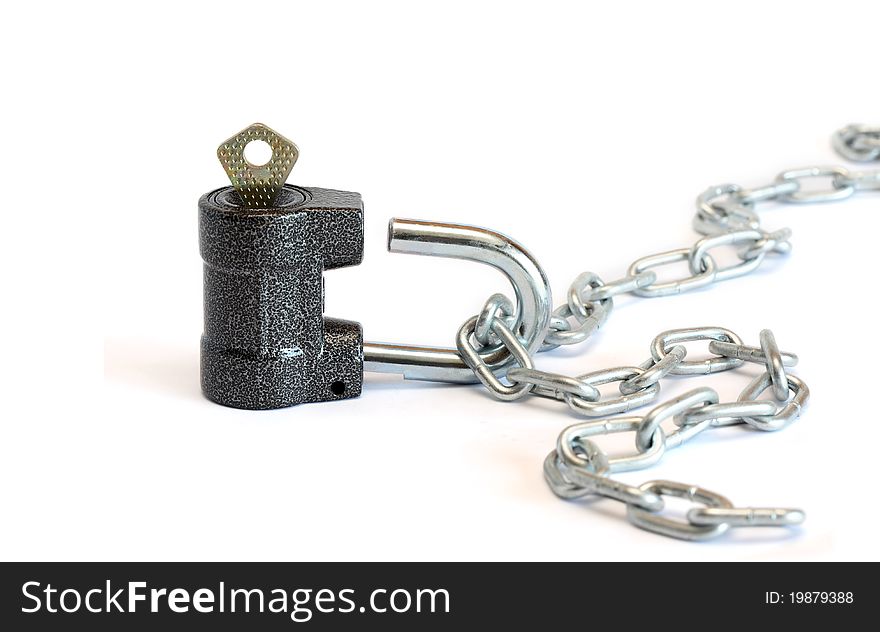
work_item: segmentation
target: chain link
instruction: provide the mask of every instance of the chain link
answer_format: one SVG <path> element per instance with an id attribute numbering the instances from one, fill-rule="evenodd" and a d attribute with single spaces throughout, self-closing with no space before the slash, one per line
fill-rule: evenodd
<path id="1" fill-rule="evenodd" d="M 724 496 L 697 487 L 668 481 L 651 481 L 636 487 L 609 478 L 611 473 L 645 468 L 657 462 L 668 452 L 707 430 L 739 424 L 766 431 L 781 430 L 799 417 L 809 398 L 809 388 L 788 370 L 799 361 L 796 355 L 780 351 L 770 330 L 761 331 L 759 347 L 747 347 L 734 332 L 717 326 L 662 331 L 651 344 L 651 358 L 637 366 L 616 367 L 572 377 L 535 369 L 529 353 L 511 329 L 515 308 L 510 300 L 497 293 L 487 301 L 479 315 L 468 320 L 458 332 L 457 347 L 463 359 L 495 398 L 509 402 L 531 394 L 563 401 L 573 413 L 588 417 L 601 417 L 626 412 L 658 400 L 661 380 L 669 376 L 702 375 L 739 368 L 744 362 L 763 364 L 766 370 L 744 389 L 736 402 L 719 402 L 716 391 L 701 387 L 657 406 L 645 416 L 589 421 L 566 428 L 544 463 L 544 477 L 554 494 L 567 500 L 595 494 L 626 502 L 628 519 L 638 527 L 676 538 L 699 540 L 716 537 L 734 526 L 790 526 L 804 521 L 802 510 L 782 508 L 735 508 Z M 808 204 L 841 200 L 862 192 L 880 190 L 880 170 L 852 172 L 843 167 L 814 166 L 783 171 L 768 185 L 747 189 L 733 183 L 710 187 L 698 196 L 692 226 L 702 237 L 691 246 L 641 257 L 632 263 L 624 277 L 606 284 L 595 272 L 581 272 L 568 289 L 565 302 L 554 310 L 540 351 L 585 342 L 608 320 L 616 296 L 628 294 L 649 298 L 679 294 L 755 272 L 768 256 L 789 254 L 791 231 L 787 228 L 770 231 L 763 229 L 756 208 L 759 203 Z M 851 125 L 836 132 L 832 144 L 842 157 L 859 162 L 880 161 L 880 127 Z M 635 432 L 636 453 L 610 458 L 590 437 L 622 432 Z M 480 351 L 501 343 L 520 366 L 508 369 L 505 384 L 480 358 Z M 705 506 L 689 510 L 686 522 L 661 516 L 664 495 L 686 498 Z M 659 282 L 655 268 L 685 262 L 689 274 L 676 280 Z M 686 360 L 687 350 L 679 343 L 708 340 L 710 357 L 704 360 Z M 720 267 L 713 252 L 732 247 L 739 262 Z M 619 381 L 620 396 L 602 399 L 596 386 Z M 757 400 L 769 388 L 775 401 Z M 661 424 L 670 419 L 673 426 L 667 430 Z"/>
<path id="2" fill-rule="evenodd" d="M 835 150 L 846 159 L 856 162 L 867 162 L 880 160 L 880 126 L 872 126 L 853 124 L 839 130 L 834 134 L 833 141 Z"/>
<path id="3" fill-rule="evenodd" d="M 732 527 L 765 526 L 792 526 L 801 522 L 806 514 L 800 509 L 776 508 L 737 508 L 721 495 L 690 485 L 667 481 L 650 481 L 637 487 L 612 479 L 611 474 L 647 468 L 657 463 L 670 451 L 683 445 L 707 430 L 736 425 L 746 425 L 760 430 L 775 431 L 784 428 L 798 418 L 809 399 L 809 390 L 801 380 L 788 373 L 786 397 L 781 401 L 759 400 L 760 395 L 773 385 L 771 369 L 761 374 L 745 387 L 736 402 L 720 402 L 717 391 L 708 387 L 696 388 L 656 406 L 643 416 L 590 421 L 569 426 L 558 437 L 556 449 L 549 454 L 544 463 L 545 480 L 556 495 L 568 499 L 598 494 L 627 504 L 627 517 L 634 525 L 660 534 L 687 540 L 703 540 L 720 536 Z M 633 431 L 635 435 L 635 452 L 611 458 L 594 440 L 601 435 Z M 709 508 L 688 511 L 686 523 L 661 516 L 665 505 L 662 498 L 670 495 L 690 499 Z M 722 333 L 737 340 L 737 335 L 720 328 L 700 328 L 699 339 L 707 340 Z M 681 363 L 684 356 L 678 352 L 666 355 L 663 361 Z M 762 357 L 768 367 L 774 366 L 772 350 Z M 761 334 L 762 343 L 772 338 L 773 333 L 765 329 Z M 725 343 L 735 345 L 735 351 L 757 349 L 734 343 Z M 737 353 L 757 362 L 759 354 Z M 673 422 L 668 429 L 662 425 L 669 421 Z M 724 370 L 737 369 L 728 365 Z M 664 333 L 654 339 L 664 339 Z"/>

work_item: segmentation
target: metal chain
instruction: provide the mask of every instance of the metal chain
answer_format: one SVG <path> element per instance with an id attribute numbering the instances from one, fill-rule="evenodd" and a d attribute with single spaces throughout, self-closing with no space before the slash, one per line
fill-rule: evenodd
<path id="1" fill-rule="evenodd" d="M 805 383 L 786 371 L 798 362 L 795 354 L 780 352 L 769 329 L 761 332 L 759 347 L 746 347 L 735 333 L 717 326 L 664 331 L 653 340 L 650 359 L 637 366 L 620 366 L 573 377 L 534 369 L 534 360 L 512 329 L 513 303 L 501 293 L 491 296 L 480 313 L 467 321 L 457 333 L 457 347 L 463 359 L 495 398 L 511 402 L 531 394 L 564 401 L 571 410 L 586 417 L 602 417 L 626 412 L 653 402 L 659 397 L 660 381 L 668 375 L 702 375 L 738 368 L 745 362 L 762 363 L 767 369 L 744 389 L 737 402 L 719 403 L 716 391 L 701 387 L 656 407 L 644 416 L 591 421 L 567 427 L 544 464 L 544 475 L 554 494 L 566 499 L 597 493 L 627 503 L 627 516 L 634 525 L 668 536 L 694 540 L 716 537 L 737 526 L 786 526 L 800 523 L 804 517 L 802 510 L 779 508 L 735 508 L 724 496 L 697 487 L 668 481 L 650 481 L 636 488 L 608 478 L 611 473 L 653 466 L 665 453 L 710 428 L 742 423 L 764 431 L 779 430 L 798 418 L 810 395 Z M 759 201 L 800 204 L 838 201 L 862 191 L 880 191 L 880 170 L 852 172 L 843 167 L 814 166 L 781 172 L 769 185 L 748 189 L 730 183 L 711 187 L 697 197 L 693 228 L 703 236 L 692 246 L 641 257 L 632 263 L 624 277 L 606 284 L 595 272 L 582 272 L 569 287 L 565 303 L 554 310 L 540 351 L 585 342 L 605 323 L 612 310 L 614 296 L 629 294 L 648 298 L 678 294 L 754 272 L 768 256 L 789 254 L 791 230 L 763 230 L 755 208 Z M 880 161 L 880 127 L 853 124 L 836 132 L 832 143 L 840 155 L 854 161 Z M 611 458 L 587 437 L 634 430 L 637 453 Z M 501 342 L 518 364 L 507 371 L 507 385 L 481 360 L 480 351 Z M 686 523 L 662 516 L 663 496 L 685 497 L 706 507 L 689 510 Z M 686 261 L 689 275 L 676 281 L 657 282 L 656 268 Z M 711 358 L 699 361 L 685 360 L 687 350 L 678 343 L 708 339 Z M 721 267 L 712 254 L 716 249 L 734 247 L 739 262 Z M 602 399 L 596 386 L 619 381 L 620 396 Z M 756 400 L 769 388 L 777 402 Z M 677 427 L 667 433 L 660 423 L 670 418 Z M 804 184 L 813 179 L 824 183 L 824 187 L 807 189 Z"/>
<path id="2" fill-rule="evenodd" d="M 880 126 L 873 126 L 854 124 L 843 128 L 835 133 L 833 140 L 834 147 L 838 154 L 851 161 L 858 162 L 867 162 L 880 160 Z"/>
<path id="3" fill-rule="evenodd" d="M 628 520 L 638 527 L 680 539 L 703 540 L 720 536 L 732 527 L 759 526 L 788 526 L 799 524 L 804 518 L 803 510 L 784 508 L 737 508 L 723 496 L 695 486 L 669 481 L 650 481 L 636 488 L 609 477 L 613 473 L 644 469 L 657 463 L 670 450 L 677 448 L 707 430 L 734 425 L 745 425 L 762 431 L 777 431 L 789 425 L 799 417 L 809 398 L 809 388 L 787 370 L 797 362 L 797 355 L 779 351 L 772 332 L 765 330 L 760 334 L 761 348 L 748 347 L 732 340 L 740 340 L 733 332 L 715 327 L 665 331 L 654 339 L 651 349 L 654 366 L 665 363 L 664 375 L 692 375 L 699 369 L 715 372 L 738 368 L 745 360 L 765 364 L 766 371 L 751 381 L 735 402 L 720 402 L 717 391 L 707 387 L 696 388 L 655 407 L 643 416 L 593 420 L 568 426 L 559 436 L 556 447 L 544 460 L 544 476 L 552 491 L 561 498 L 571 499 L 589 495 L 605 496 L 626 503 Z M 593 439 L 600 435 L 630 431 L 635 433 L 635 452 L 611 458 Z M 684 497 L 708 507 L 689 511 L 686 522 L 672 520 L 661 515 L 664 495 Z M 683 340 L 710 340 L 710 346 L 723 354 L 706 361 L 686 362 L 682 345 L 669 345 Z M 775 401 L 758 399 L 772 385 Z M 781 394 L 775 389 L 778 379 L 786 386 Z M 665 429 L 663 423 L 668 421 L 672 425 Z"/>

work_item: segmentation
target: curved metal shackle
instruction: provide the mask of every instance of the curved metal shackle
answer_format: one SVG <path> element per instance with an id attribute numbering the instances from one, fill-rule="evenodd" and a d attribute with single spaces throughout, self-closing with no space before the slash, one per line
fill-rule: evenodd
<path id="1" fill-rule="evenodd" d="M 552 298 L 548 278 L 533 256 L 522 246 L 505 235 L 481 227 L 405 219 L 392 219 L 389 224 L 388 248 L 389 252 L 461 259 L 487 264 L 501 271 L 510 281 L 514 289 L 516 310 L 514 330 L 531 353 L 536 352 L 541 345 L 548 329 L 552 308 Z M 477 381 L 472 370 L 467 366 L 455 348 L 433 347 L 407 344 L 364 342 L 364 370 L 370 372 L 399 373 L 408 379 L 462 383 L 472 383 Z M 482 352 L 483 360 L 495 371 L 501 370 L 510 364 L 511 357 L 508 351 L 499 345 Z"/>

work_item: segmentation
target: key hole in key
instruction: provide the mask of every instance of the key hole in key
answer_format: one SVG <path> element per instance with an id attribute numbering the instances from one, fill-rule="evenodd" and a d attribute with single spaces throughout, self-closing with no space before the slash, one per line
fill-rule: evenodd
<path id="1" fill-rule="evenodd" d="M 266 142 L 262 140 L 252 140 L 244 147 L 244 156 L 249 165 L 253 167 L 262 167 L 269 163 L 273 156 L 273 151 L 270 145 Z"/>

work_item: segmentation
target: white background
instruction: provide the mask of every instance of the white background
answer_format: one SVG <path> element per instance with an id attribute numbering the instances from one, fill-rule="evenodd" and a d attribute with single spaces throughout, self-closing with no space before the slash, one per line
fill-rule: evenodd
<path id="1" fill-rule="evenodd" d="M 877 194 L 866 194 L 836 205 L 767 207 L 763 225 L 794 229 L 792 256 L 768 261 L 759 273 L 676 298 L 619 300 L 605 328 L 584 346 L 539 357 L 538 367 L 574 374 L 645 360 L 653 337 L 666 328 L 706 325 L 728 326 L 754 345 L 761 328 L 772 327 L 782 348 L 801 355 L 797 372 L 814 396 L 802 420 L 778 434 L 731 429 L 704 435 L 651 469 L 620 476 L 631 483 L 666 478 L 701 485 L 744 505 L 802 506 L 808 519 L 797 531 L 741 530 L 711 544 L 694 545 L 643 532 L 629 525 L 618 502 L 568 503 L 553 497 L 541 477 L 541 462 L 563 427 L 580 420 L 559 403 L 535 398 L 511 405 L 494 401 L 481 388 L 438 386 L 368 374 L 361 399 L 266 412 L 231 410 L 205 401 L 198 389 L 198 345 L 203 316 L 195 205 L 201 193 L 228 183 L 214 153 L 219 142 L 256 120 L 295 140 L 302 152 L 290 182 L 362 192 L 366 207 L 366 255 L 362 266 L 327 273 L 327 314 L 361 321 L 368 339 L 450 345 L 460 323 L 492 292 L 510 290 L 497 272 L 464 262 L 392 255 L 385 251 L 386 221 L 393 216 L 472 223 L 500 230 L 526 244 L 551 277 L 557 304 L 577 272 L 591 270 L 612 281 L 637 257 L 692 243 L 693 198 L 707 186 L 724 182 L 761 186 L 786 167 L 842 162 L 829 147 L 830 132 L 850 122 L 880 122 L 876 2 L 739 2 L 710 3 L 437 3 L 150 2 L 137 9 L 125 3 L 19 3 L 5 8 L 3 52 L 3 386 L 0 557 L 9 560 L 616 560 L 876 559 L 876 288 Z M 758 368 L 664 383 L 661 399 L 706 384 L 733 400 Z M 602 440 L 609 450 L 630 449 L 629 435 Z"/>

